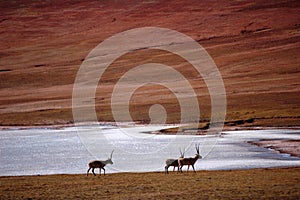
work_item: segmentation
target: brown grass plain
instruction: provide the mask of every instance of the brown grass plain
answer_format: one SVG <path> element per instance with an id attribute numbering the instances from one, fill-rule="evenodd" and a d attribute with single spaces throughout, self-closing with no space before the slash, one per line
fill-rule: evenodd
<path id="1" fill-rule="evenodd" d="M 172 172 L 166 175 L 162 172 L 140 173 L 128 173 L 108 174 L 104 176 L 86 176 L 85 174 L 77 175 L 59 175 L 35 176 L 0 177 L 0 191 L 1 199 L 299 199 L 300 195 L 299 172 L 300 168 L 289 168 L 287 169 L 262 169 L 218 171 L 197 171 L 197 173 L 191 172 L 181 174 L 176 172 Z"/>

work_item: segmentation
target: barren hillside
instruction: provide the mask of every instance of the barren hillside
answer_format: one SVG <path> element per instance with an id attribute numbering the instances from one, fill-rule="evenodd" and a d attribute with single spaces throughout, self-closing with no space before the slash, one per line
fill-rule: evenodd
<path id="1" fill-rule="evenodd" d="M 185 1 L 181 0 L 167 1 L 82 1 L 59 0 L 55 1 L 0 1 L 0 34 L 1 38 L 0 53 L 0 125 L 39 125 L 72 123 L 72 90 L 76 74 L 82 62 L 90 51 L 101 42 L 107 38 L 117 33 L 134 28 L 150 26 L 167 28 L 175 30 L 190 36 L 205 48 L 216 63 L 224 80 L 227 97 L 227 124 L 232 125 L 247 123 L 245 125 L 290 126 L 300 125 L 300 75 L 300 2 L 287 0 L 269 1 L 265 0 L 251 1 Z M 149 105 L 155 103 L 159 96 L 166 93 L 162 88 L 146 87 L 140 89 L 133 97 L 135 101 L 131 108 L 133 119 L 140 121 L 147 122 Z M 111 73 L 112 78 L 106 82 L 108 89 L 98 93 L 96 100 L 99 121 L 113 121 L 110 110 L 110 95 L 113 85 L 114 73 Z M 200 121 L 209 121 L 210 113 L 210 99 L 200 76 L 196 85 L 204 90 L 198 98 L 200 103 L 201 117 Z M 176 99 L 170 98 L 165 104 L 173 113 L 168 119 L 169 123 L 177 122 L 179 117 L 177 113 Z M 117 71 L 122 69 L 121 62 L 115 62 L 114 67 Z M 127 59 L 128 64 L 134 64 L 134 60 Z"/>

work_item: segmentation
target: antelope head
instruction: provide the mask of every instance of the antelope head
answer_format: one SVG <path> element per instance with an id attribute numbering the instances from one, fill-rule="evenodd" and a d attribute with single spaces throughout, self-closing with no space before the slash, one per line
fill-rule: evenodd
<path id="1" fill-rule="evenodd" d="M 197 153 L 196 154 L 196 158 L 197 156 L 199 160 L 200 159 L 203 157 L 200 155 L 199 148 L 200 145 L 199 144 L 195 144 L 195 148 Z"/>

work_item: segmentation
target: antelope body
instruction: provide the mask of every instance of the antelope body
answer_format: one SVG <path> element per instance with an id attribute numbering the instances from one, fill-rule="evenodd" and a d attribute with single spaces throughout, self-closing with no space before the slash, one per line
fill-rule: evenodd
<path id="1" fill-rule="evenodd" d="M 89 169 L 87 171 L 87 177 L 91 168 L 92 169 L 92 173 L 93 173 L 95 177 L 96 175 L 94 171 L 95 168 L 99 168 L 99 173 L 101 176 L 101 169 L 103 169 L 104 173 L 105 176 L 105 169 L 104 167 L 108 164 L 113 164 L 112 158 L 113 150 L 111 154 L 111 155 L 108 159 L 103 161 L 99 160 L 90 161 L 88 164 Z"/>
<path id="2" fill-rule="evenodd" d="M 168 168 L 171 166 L 173 166 L 173 170 L 174 172 L 176 166 L 178 169 L 179 172 L 179 166 L 178 159 L 168 159 L 164 162 L 166 162 L 165 171 L 165 173 L 168 173 Z"/>
<path id="3" fill-rule="evenodd" d="M 190 166 L 192 166 L 193 169 L 196 174 L 195 168 L 194 170 L 194 165 L 197 160 L 202 158 L 199 153 L 199 145 L 195 145 L 196 151 L 197 152 L 195 156 L 194 157 L 184 158 L 179 158 L 178 160 L 179 168 L 180 172 L 182 172 L 182 168 L 184 165 L 188 165 L 188 167 L 187 171 L 188 171 Z"/>
<path id="4" fill-rule="evenodd" d="M 168 168 L 171 166 L 173 166 L 173 170 L 174 172 L 176 166 L 178 169 L 179 172 L 179 166 L 178 159 L 168 159 L 164 162 L 166 163 L 165 168 L 165 173 L 168 173 Z M 180 154 L 181 154 L 180 158 L 183 158 L 184 156 L 184 151 L 182 152 L 180 148 Z"/>

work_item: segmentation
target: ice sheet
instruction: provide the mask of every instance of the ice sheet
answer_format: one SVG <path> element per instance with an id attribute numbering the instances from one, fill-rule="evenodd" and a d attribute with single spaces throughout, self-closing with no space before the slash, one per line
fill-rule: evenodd
<path id="1" fill-rule="evenodd" d="M 113 148 L 115 150 L 113 157 L 114 164 L 106 166 L 106 173 L 125 172 L 134 172 L 163 171 L 165 158 L 179 158 L 179 148 L 187 148 L 185 156 L 194 156 L 195 152 L 194 146 L 195 142 L 200 144 L 200 153 L 204 158 L 196 162 L 195 169 L 202 170 L 241 169 L 275 167 L 300 166 L 300 158 L 293 157 L 247 143 L 247 141 L 256 141 L 260 139 L 300 139 L 300 132 L 297 130 L 264 130 L 242 131 L 232 131 L 224 132 L 221 137 L 209 136 L 156 135 L 141 133 L 151 130 L 156 130 L 162 128 L 162 126 L 140 126 L 127 128 L 125 131 L 111 126 L 103 126 L 95 128 L 94 126 L 69 127 L 58 129 L 48 129 L 4 130 L 0 131 L 0 176 L 9 175 L 23 175 L 75 173 L 86 173 L 87 168 L 87 164 L 90 160 L 97 159 L 106 160 Z"/>

